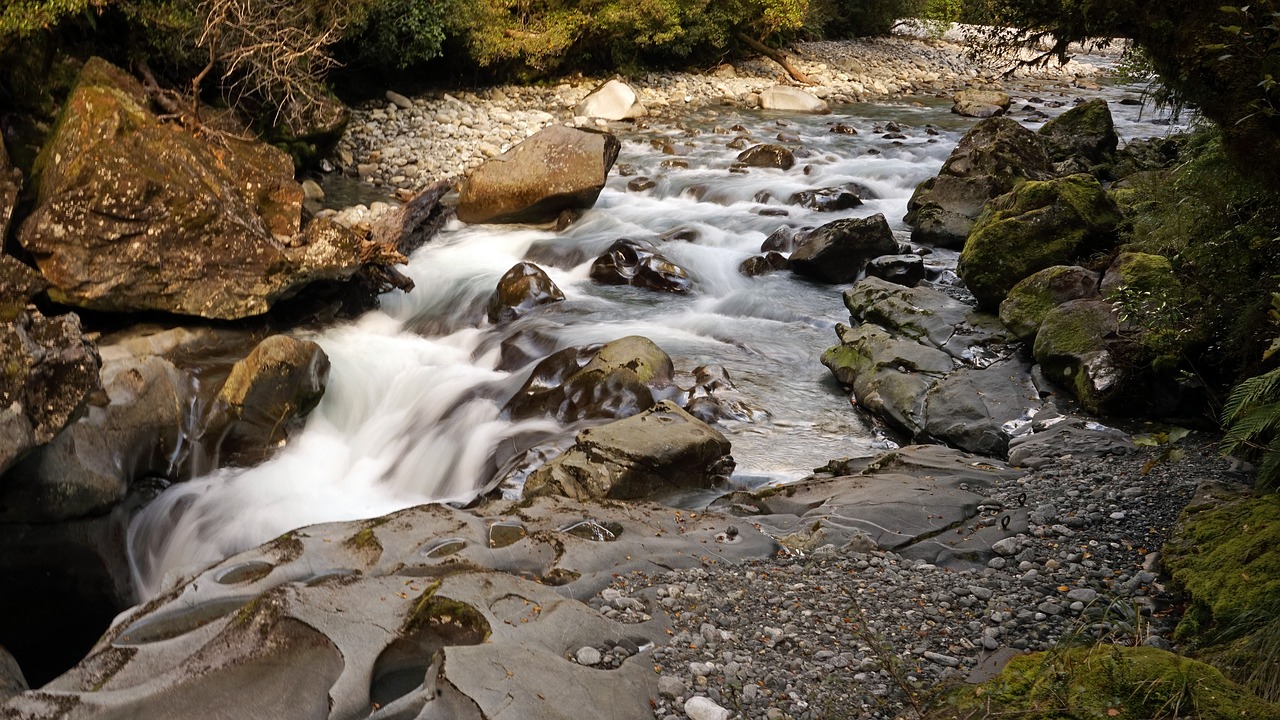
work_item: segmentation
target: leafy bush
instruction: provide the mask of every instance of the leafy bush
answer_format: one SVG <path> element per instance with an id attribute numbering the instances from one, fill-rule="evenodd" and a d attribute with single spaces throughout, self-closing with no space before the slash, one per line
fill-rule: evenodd
<path id="1" fill-rule="evenodd" d="M 812 12 L 812 17 L 809 27 L 825 37 L 833 39 L 878 35 L 887 33 L 899 19 L 919 16 L 926 9 L 926 0 L 820 0 L 820 4 Z M 932 0 L 937 3 L 945 0 Z"/>

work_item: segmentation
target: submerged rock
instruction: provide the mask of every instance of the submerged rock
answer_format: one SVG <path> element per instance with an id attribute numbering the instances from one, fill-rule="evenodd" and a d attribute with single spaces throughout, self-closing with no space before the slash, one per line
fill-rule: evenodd
<path id="1" fill-rule="evenodd" d="M 457 215 L 460 220 L 470 223 L 536 223 L 553 221 L 564 209 L 587 209 L 593 206 L 603 188 L 620 149 L 620 143 L 612 134 L 551 125 L 477 168 L 459 185 Z"/>
<path id="2" fill-rule="evenodd" d="M 562 454 L 533 473 L 525 483 L 525 498 L 557 493 L 578 500 L 593 498 L 631 499 L 647 497 L 660 492 L 692 487 L 708 488 L 728 477 L 733 468 L 729 441 L 719 432 L 668 401 L 663 401 L 643 413 L 605 425 L 589 428 L 578 433 L 575 444 Z"/>
<path id="3" fill-rule="evenodd" d="M 687 293 L 692 289 L 692 283 L 686 270 L 678 266 L 662 255 L 649 243 L 627 239 L 619 239 L 595 260 L 590 269 L 590 277 L 597 282 L 610 285 L 626 285 L 664 292 Z"/>
<path id="4" fill-rule="evenodd" d="M 750 167 L 775 168 L 783 170 L 790 170 L 795 165 L 795 156 L 791 151 L 784 147 L 774 144 L 754 145 L 740 153 L 737 157 L 738 161 Z"/>
<path id="5" fill-rule="evenodd" d="M 788 202 L 821 212 L 831 212 L 849 209 L 862 205 L 863 201 L 859 193 L 847 186 L 837 186 L 797 192 L 791 195 Z"/>
<path id="6" fill-rule="evenodd" d="M 514 266 L 501 277 L 488 305 L 487 316 L 490 322 L 495 324 L 510 321 L 531 310 L 536 307 L 564 300 L 564 294 L 545 272 L 536 265 L 528 262 L 521 262 Z"/>
<path id="7" fill-rule="evenodd" d="M 1054 167 L 1038 136 L 1015 121 L 1003 117 L 980 121 L 962 139 L 937 175 L 918 186 L 908 203 L 908 212 L 904 220 L 913 227 L 912 241 L 948 247 L 961 247 L 988 200 L 1008 192 L 1024 180 L 1044 180 L 1055 176 Z"/>

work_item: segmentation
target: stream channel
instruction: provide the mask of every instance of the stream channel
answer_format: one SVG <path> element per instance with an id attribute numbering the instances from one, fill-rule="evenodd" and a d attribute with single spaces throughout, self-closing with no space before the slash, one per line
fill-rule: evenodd
<path id="1" fill-rule="evenodd" d="M 539 339 L 539 352 L 639 335 L 652 339 L 674 359 L 678 384 L 689 388 L 694 367 L 714 364 L 727 369 L 744 404 L 741 418 L 720 422 L 737 464 L 731 483 L 743 488 L 798 480 L 833 458 L 871 455 L 893 443 L 857 414 L 818 357 L 836 341 L 834 326 L 849 319 L 839 295 L 846 286 L 816 284 L 784 270 L 750 279 L 737 269 L 773 231 L 883 213 L 901 243 L 910 238 L 902 219 L 915 186 L 936 173 L 973 120 L 950 114 L 950 100 L 911 98 L 895 102 L 838 106 L 827 116 L 709 108 L 689 114 L 679 127 L 653 120 L 653 128 L 618 130 L 622 151 L 597 204 L 563 232 L 518 226 L 466 225 L 455 220 L 413 256 L 406 270 L 417 289 L 383 295 L 381 309 L 307 337 L 320 344 L 333 363 L 326 394 L 300 431 L 270 461 L 252 468 L 227 468 L 169 488 L 134 518 L 128 536 L 139 599 L 151 598 L 187 574 L 300 526 L 378 516 L 424 502 L 469 502 L 490 488 L 518 496 L 520 479 L 510 447 L 565 444 L 577 430 L 546 419 L 511 422 L 500 411 L 533 368 L 499 369 L 502 342 L 514 336 Z M 620 237 L 655 241 L 661 253 L 689 272 L 693 287 L 686 295 L 594 283 L 587 274 L 592 260 Z M 1012 118 L 1032 120 L 1026 104 L 1054 116 L 1078 99 L 1102 95 L 1111 103 L 1121 141 L 1175 132 L 1177 125 L 1148 108 L 1118 102 L 1138 95 L 1138 88 L 1113 86 L 1093 91 L 1046 87 L 1013 92 Z M 527 256 L 559 258 L 560 267 L 539 262 L 567 298 L 495 327 L 484 319 L 484 306 L 502 274 Z M 729 172 L 739 151 L 725 147 L 739 125 L 757 142 L 772 142 L 781 131 L 799 136 L 783 144 L 801 149 L 791 171 L 753 168 L 745 174 Z M 851 185 L 860 186 L 864 204 L 837 212 L 819 212 L 786 202 L 794 192 Z M 933 280 L 954 285 L 956 252 L 937 249 L 924 258 Z M 654 147 L 654 138 L 685 146 L 688 168 L 663 166 L 675 158 Z M 621 165 L 657 183 L 644 192 L 628 191 Z M 684 495 L 657 499 L 686 507 L 704 506 L 714 495 Z M 883 125 L 896 121 L 906 139 L 884 139 Z M 854 126 L 856 135 L 831 132 L 836 122 Z"/>

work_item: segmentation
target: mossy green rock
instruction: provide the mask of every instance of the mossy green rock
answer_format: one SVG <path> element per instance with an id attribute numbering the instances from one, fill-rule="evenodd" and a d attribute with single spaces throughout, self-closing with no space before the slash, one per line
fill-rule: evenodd
<path id="1" fill-rule="evenodd" d="M 1274 618 L 1280 601 L 1280 495 L 1239 496 L 1224 488 L 1211 486 L 1202 489 L 1198 497 L 1185 508 L 1172 538 L 1164 549 L 1164 563 L 1176 586 L 1189 595 L 1191 603 L 1178 629 L 1179 638 L 1185 641 L 1197 640 L 1197 636 L 1238 627 L 1244 622 L 1268 615 Z"/>
<path id="2" fill-rule="evenodd" d="M 1044 269 L 1024 279 L 1014 286 L 1000 305 L 999 315 L 1002 322 L 1020 341 L 1029 343 L 1033 341 L 1045 316 L 1055 307 L 1072 300 L 1098 298 L 1098 275 L 1084 267 L 1060 265 Z"/>
<path id="3" fill-rule="evenodd" d="M 1112 409 L 1111 405 L 1123 389 L 1124 375 L 1116 365 L 1109 349 L 1109 341 L 1118 336 L 1120 322 L 1111 303 L 1099 300 L 1074 300 L 1053 308 L 1044 317 L 1034 343 L 1033 354 L 1046 376 L 1068 390 L 1092 414 L 1106 414 Z"/>
<path id="4" fill-rule="evenodd" d="M 1008 192 L 1025 180 L 1046 180 L 1054 176 L 1053 165 L 1039 137 L 1013 120 L 997 117 L 980 121 L 961 140 L 938 174 L 917 187 L 909 202 L 905 221 L 912 226 L 912 241 L 960 248 L 987 201 Z"/>
<path id="5" fill-rule="evenodd" d="M 1157 648 L 1095 645 L 1015 657 L 997 676 L 975 688 L 967 685 L 950 692 L 926 718 L 1015 717 L 1025 720 L 1065 720 L 1090 717 L 1155 720 L 1185 718 L 1205 720 L 1280 719 L 1280 706 L 1265 702 L 1222 675 L 1215 667 Z"/>
<path id="6" fill-rule="evenodd" d="M 1073 156 L 1081 156 L 1090 163 L 1099 163 L 1113 155 L 1118 145 L 1118 137 L 1115 131 L 1113 119 L 1107 102 L 1099 97 L 1075 107 L 1048 121 L 1039 131 L 1054 162 L 1062 162 Z"/>
<path id="7" fill-rule="evenodd" d="M 1113 242 L 1120 213 L 1095 178 L 1080 174 L 1046 181 L 1031 181 L 990 202 L 973 227 L 960 258 L 958 272 L 982 308 L 994 310 L 1016 284 L 1033 273 L 1057 265 L 1071 265 L 1076 258 L 1107 247 Z"/>
<path id="8" fill-rule="evenodd" d="M 1133 292 L 1149 295 L 1176 303 L 1182 294 L 1181 285 L 1176 276 L 1169 259 L 1161 255 L 1133 252 L 1122 252 L 1116 258 L 1106 272 L 1101 282 L 1101 293 L 1106 299 L 1114 301 L 1121 296 L 1126 288 Z"/>

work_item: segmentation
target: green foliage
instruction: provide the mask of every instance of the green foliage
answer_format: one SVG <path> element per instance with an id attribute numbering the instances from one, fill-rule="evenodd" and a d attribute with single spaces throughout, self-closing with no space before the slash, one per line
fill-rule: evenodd
<path id="1" fill-rule="evenodd" d="M 899 19 L 919 16 L 929 4 L 946 4 L 948 0 L 815 0 L 809 27 L 825 37 L 835 39 L 886 34 Z"/>
<path id="2" fill-rule="evenodd" d="M 1223 410 L 1222 422 L 1227 431 L 1222 442 L 1222 452 L 1229 454 L 1235 454 L 1259 460 L 1258 485 L 1271 490 L 1280 489 L 1280 404 L 1280 368 L 1271 371 L 1244 380 L 1233 389 Z"/>
<path id="3" fill-rule="evenodd" d="M 0 48 L 6 47 L 16 41 L 24 39 L 38 32 L 52 28 L 68 17 L 80 15 L 89 15 L 100 12 L 108 4 L 108 0 L 10 0 L 0 13 Z"/>
<path id="4" fill-rule="evenodd" d="M 927 32 L 934 37 L 940 37 L 949 29 L 952 24 L 960 21 L 963 14 L 965 4 L 964 0 L 927 0 L 919 16 L 922 21 Z"/>

